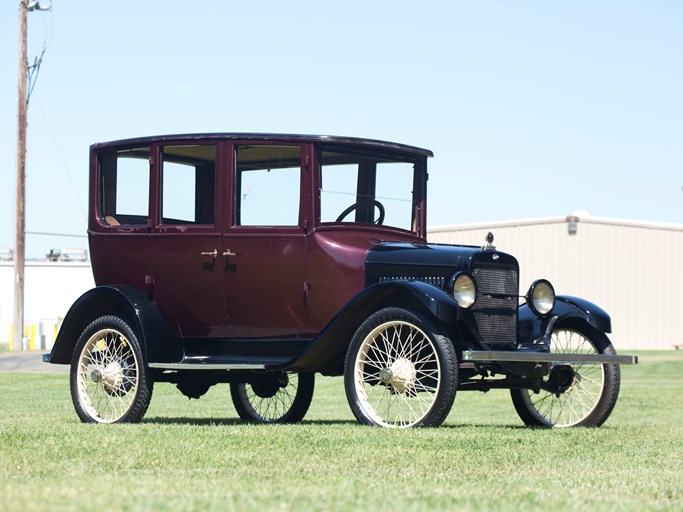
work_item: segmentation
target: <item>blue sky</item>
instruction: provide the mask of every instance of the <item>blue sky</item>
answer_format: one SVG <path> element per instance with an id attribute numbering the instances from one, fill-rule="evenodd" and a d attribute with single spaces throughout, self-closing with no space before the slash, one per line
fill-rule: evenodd
<path id="1" fill-rule="evenodd" d="M 29 110 L 27 177 L 27 231 L 85 235 L 86 224 L 88 149 L 90 143 L 151 134 L 228 131 L 334 134 L 383 139 L 431 148 L 428 221 L 430 226 L 564 215 L 580 209 L 597 216 L 683 224 L 683 1 L 512 1 L 294 1 L 210 2 L 148 1 L 86 2 L 54 0 L 52 12 L 29 13 L 29 63 L 48 44 Z M 0 247 L 14 246 L 18 29 L 18 0 L 0 4 Z M 41 257 L 52 247 L 86 247 L 86 239 L 27 235 L 28 257 Z"/>

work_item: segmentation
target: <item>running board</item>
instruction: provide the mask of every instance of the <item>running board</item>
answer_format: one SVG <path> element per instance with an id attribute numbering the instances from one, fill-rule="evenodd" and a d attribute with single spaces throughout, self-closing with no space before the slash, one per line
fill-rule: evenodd
<path id="1" fill-rule="evenodd" d="M 148 367 L 156 369 L 179 371 L 194 370 L 221 370 L 225 371 L 238 370 L 261 370 L 265 369 L 265 364 L 244 364 L 202 363 L 150 363 Z"/>
<path id="2" fill-rule="evenodd" d="M 638 356 L 630 355 L 594 354 L 550 353 L 524 352 L 496 351 L 462 351 L 462 361 L 493 362 L 513 362 L 546 363 L 566 364 L 577 363 L 589 363 L 610 364 L 631 365 L 638 364 Z"/>

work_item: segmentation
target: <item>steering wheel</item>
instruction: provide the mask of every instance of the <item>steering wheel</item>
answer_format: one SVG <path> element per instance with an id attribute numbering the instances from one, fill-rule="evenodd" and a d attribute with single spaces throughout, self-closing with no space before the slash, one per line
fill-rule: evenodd
<path id="1" fill-rule="evenodd" d="M 379 217 L 373 222 L 377 225 L 382 225 L 384 220 L 385 214 L 385 208 L 379 201 L 375 200 L 369 200 L 359 201 L 353 204 L 344 210 L 337 218 L 335 222 L 340 222 L 350 213 L 355 210 L 360 206 L 364 204 L 371 203 L 379 210 Z"/>

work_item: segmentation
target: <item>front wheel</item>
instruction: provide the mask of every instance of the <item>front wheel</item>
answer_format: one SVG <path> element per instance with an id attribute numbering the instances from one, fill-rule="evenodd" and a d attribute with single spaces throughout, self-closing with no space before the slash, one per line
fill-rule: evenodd
<path id="1" fill-rule="evenodd" d="M 363 424 L 397 428 L 440 425 L 448 415 L 456 394 L 458 374 L 457 358 L 451 341 L 424 315 L 399 308 L 385 308 L 371 315 L 357 330 L 347 352 L 344 377 L 347 399 L 356 418 Z"/>
<path id="2" fill-rule="evenodd" d="M 307 412 L 311 403 L 314 391 L 314 373 L 283 373 L 279 375 L 258 380 L 251 384 L 243 383 L 232 383 L 230 387 L 233 404 L 240 418 L 247 421 L 265 423 L 293 423 L 300 422 Z"/>
<path id="3" fill-rule="evenodd" d="M 553 427 L 557 428 L 578 426 L 597 427 L 603 424 L 612 412 L 618 397 L 620 385 L 620 367 L 614 364 L 586 363 L 575 363 L 571 365 L 559 365 L 554 367 L 547 379 L 542 384 L 540 391 L 536 392 L 529 389 L 511 389 L 511 396 L 515 409 L 524 423 L 529 426 Z M 597 332 L 591 333 L 585 330 L 562 328 L 555 330 L 552 335 L 550 349 L 552 353 L 617 354 L 607 337 Z"/>
<path id="4" fill-rule="evenodd" d="M 140 422 L 150 403 L 154 381 L 149 377 L 140 344 L 134 331 L 123 319 L 115 316 L 104 316 L 93 321 L 82 333 L 76 345 L 72 358 L 70 380 L 72 400 L 79 418 L 84 422 L 95 423 Z"/>

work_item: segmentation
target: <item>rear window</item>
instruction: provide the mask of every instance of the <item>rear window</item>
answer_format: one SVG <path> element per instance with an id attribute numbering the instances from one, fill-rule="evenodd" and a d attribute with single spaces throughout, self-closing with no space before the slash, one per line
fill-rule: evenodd
<path id="1" fill-rule="evenodd" d="M 140 148 L 128 149 L 100 155 L 99 209 L 101 218 L 105 224 L 114 226 L 123 225 L 148 225 L 149 218 L 150 150 L 149 146 Z"/>

